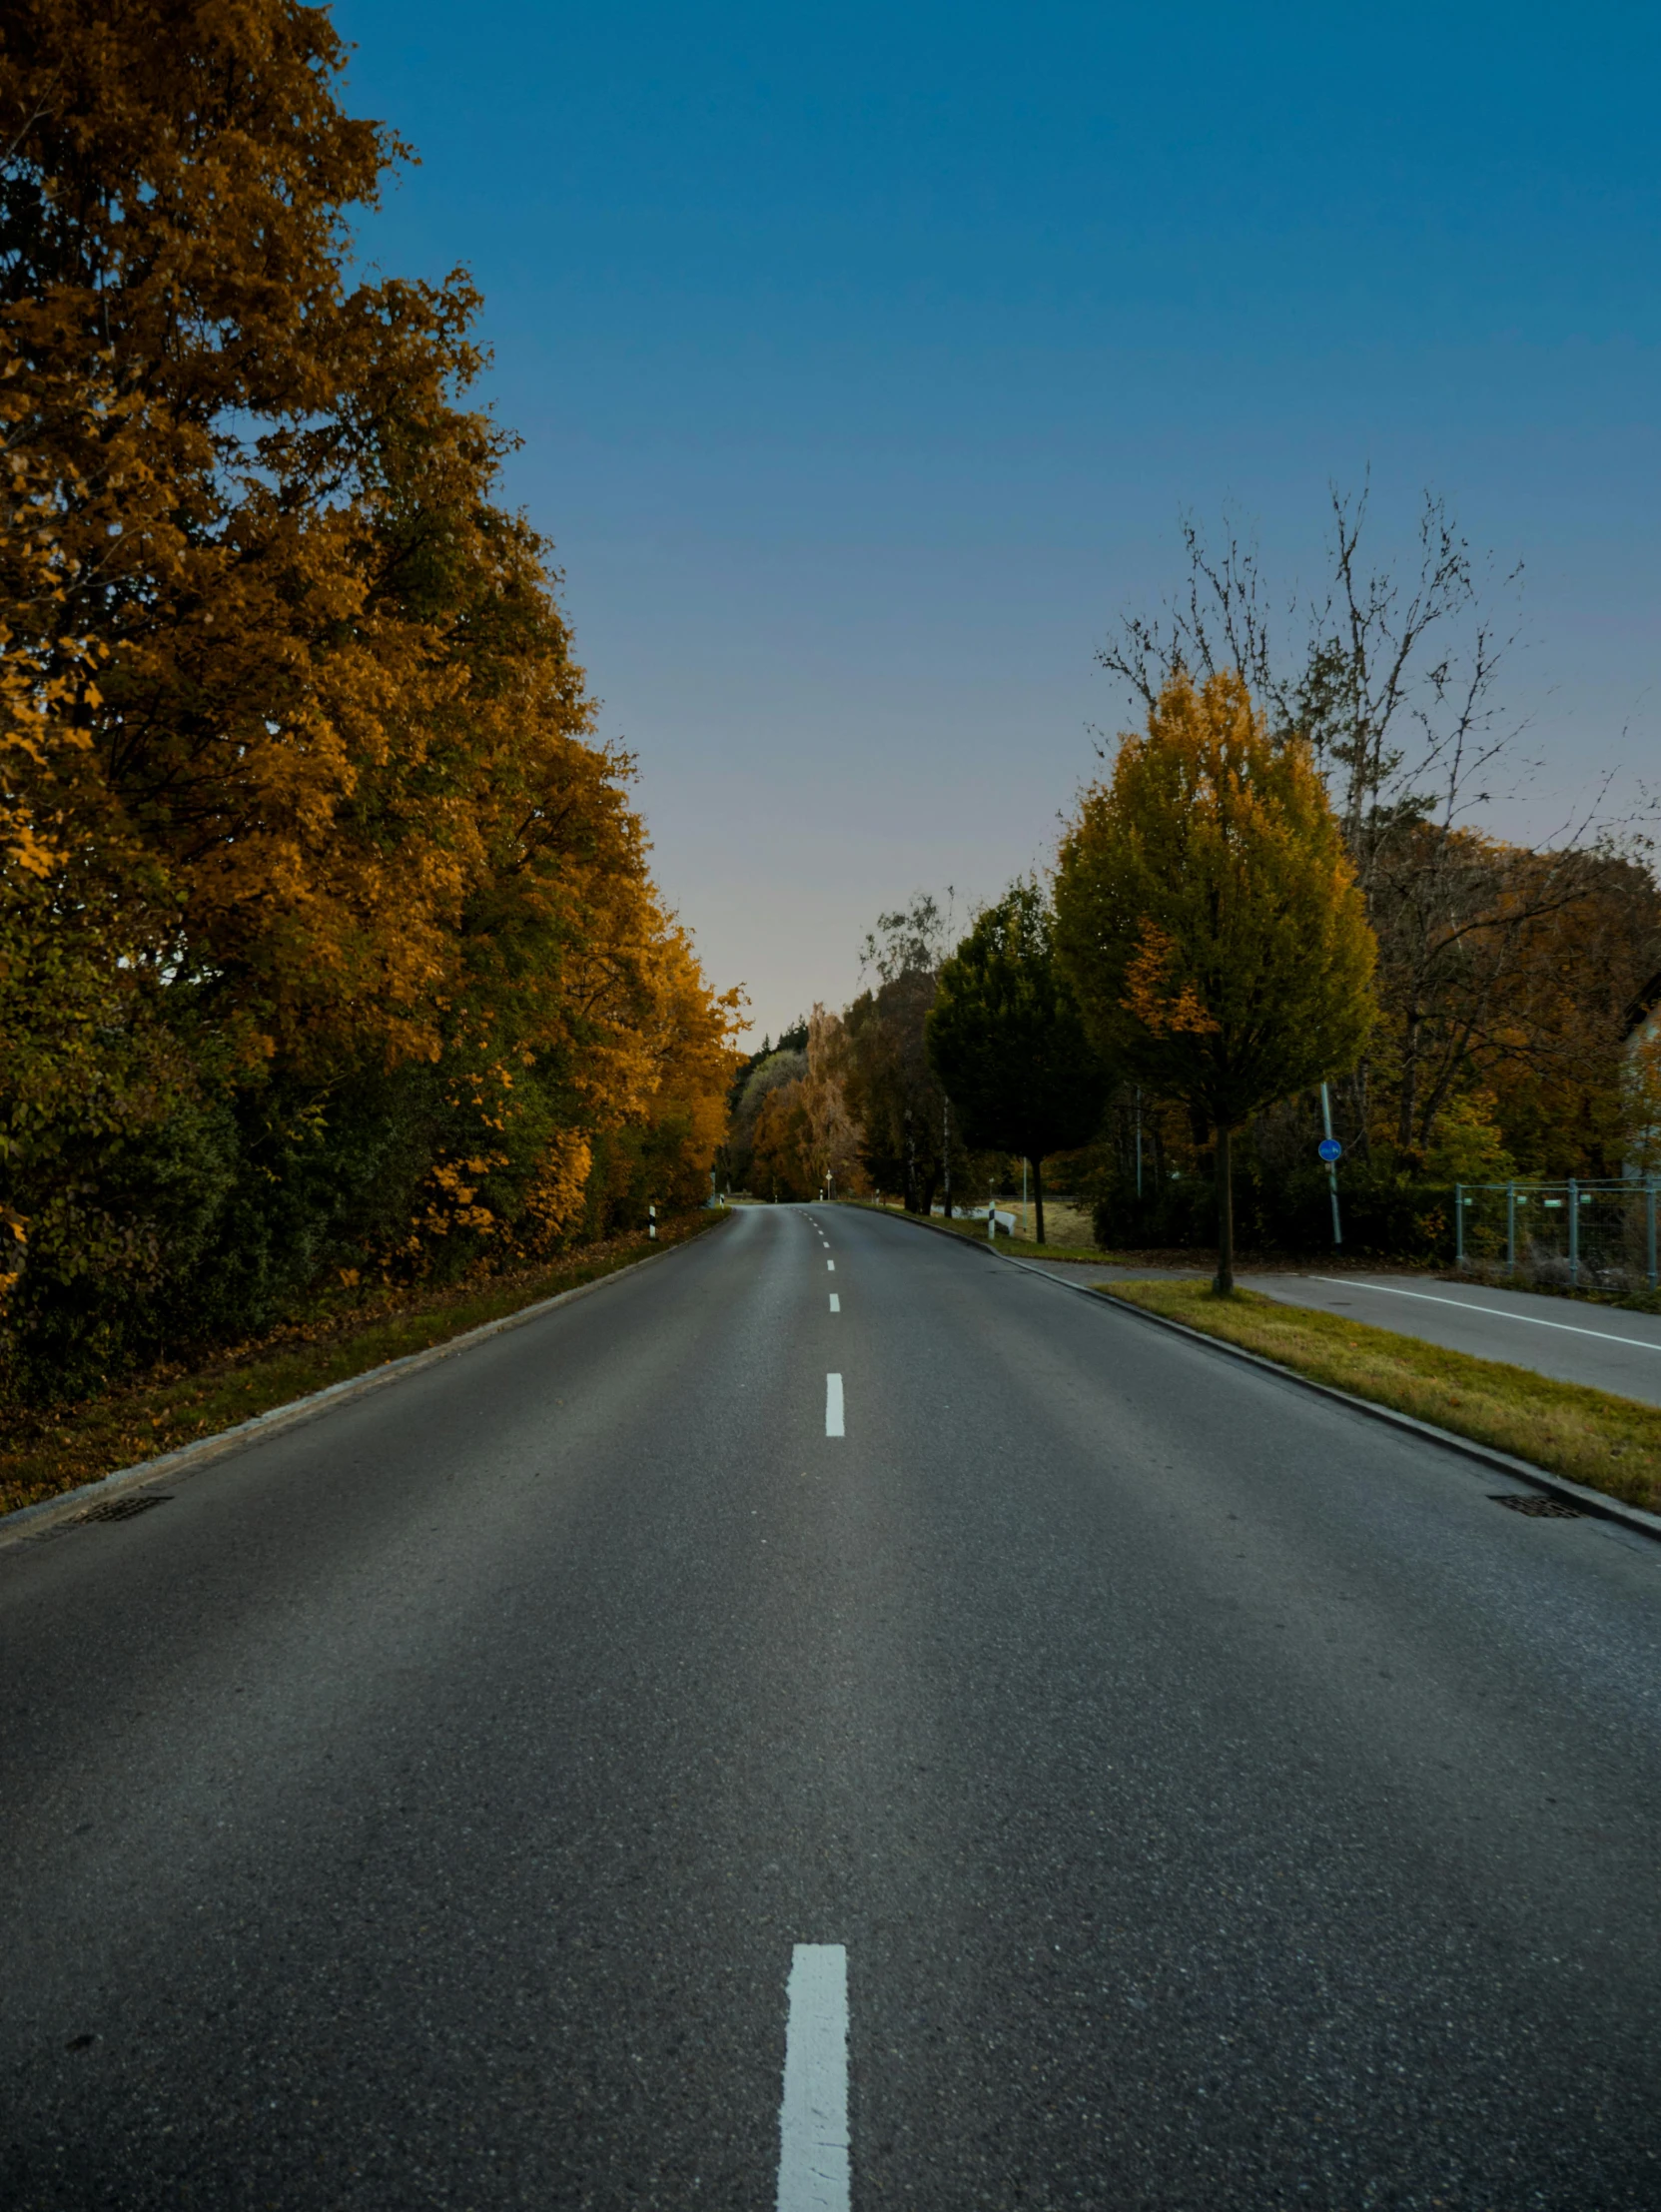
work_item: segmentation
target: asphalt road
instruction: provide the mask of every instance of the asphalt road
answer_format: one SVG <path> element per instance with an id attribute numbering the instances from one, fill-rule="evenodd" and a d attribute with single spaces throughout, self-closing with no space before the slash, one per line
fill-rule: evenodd
<path id="1" fill-rule="evenodd" d="M 1374 1276 L 1252 1275 L 1250 1286 L 1274 1298 L 1327 1311 L 1347 1311 L 1359 1320 L 1490 1359 L 1652 1403 L 1661 1403 L 1661 1316 L 1506 1288 L 1382 1274 Z"/>
<path id="2" fill-rule="evenodd" d="M 1661 1802 L 1661 1546 L 1593 1520 L 1530 1519 L 1489 1502 L 1493 1474 L 939 1235 L 849 1210 L 777 1209 L 757 1209 L 589 1297 L 176 1482 L 165 1506 L 0 1551 L 0 1763 L 7 1875 L 0 1927 L 0 2204 L 23 2208 L 773 2207 L 787 2015 L 846 1991 L 854 2207 L 1524 2212 L 1661 2205 L 1661 1983 L 1654 1855 Z M 838 1374 L 845 1434 L 826 1434 Z"/>

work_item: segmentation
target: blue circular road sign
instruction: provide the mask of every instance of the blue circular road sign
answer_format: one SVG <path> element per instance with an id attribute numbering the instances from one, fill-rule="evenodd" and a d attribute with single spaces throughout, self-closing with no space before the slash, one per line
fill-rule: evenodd
<path id="1" fill-rule="evenodd" d="M 1327 1163 L 1335 1162 L 1342 1155 L 1342 1144 L 1333 1137 L 1325 1137 L 1318 1146 L 1318 1156 Z"/>

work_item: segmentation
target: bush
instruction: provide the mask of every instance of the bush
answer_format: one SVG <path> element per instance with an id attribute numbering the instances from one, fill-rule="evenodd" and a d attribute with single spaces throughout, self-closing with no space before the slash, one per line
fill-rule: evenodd
<path id="1" fill-rule="evenodd" d="M 1421 1264 L 1452 1260 L 1452 1195 L 1448 1186 L 1380 1165 L 1358 1161 L 1340 1168 L 1338 1184 L 1343 1255 L 1352 1258 L 1392 1258 Z M 1332 1253 L 1329 1187 L 1325 1171 L 1314 1165 L 1271 1174 L 1245 1145 L 1236 1190 L 1237 1233 L 1243 1248 L 1282 1257 Z M 1216 1190 L 1209 1174 L 1188 1172 L 1145 1184 L 1141 1202 L 1119 1175 L 1095 1193 L 1094 1218 L 1096 1241 L 1109 1248 L 1215 1249 L 1217 1230 Z"/>

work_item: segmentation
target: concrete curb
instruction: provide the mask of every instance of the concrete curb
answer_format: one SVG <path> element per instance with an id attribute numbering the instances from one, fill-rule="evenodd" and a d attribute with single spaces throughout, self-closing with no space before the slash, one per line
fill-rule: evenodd
<path id="1" fill-rule="evenodd" d="M 661 1251 L 648 1251 L 600 1276 L 411 1354 L 385 1362 L 361 1374 L 271 1409 L 225 1430 L 0 1516 L 0 1551 L 34 1539 L 61 1523 L 128 1492 L 189 1473 L 209 1462 L 294 1427 L 390 1383 L 415 1373 L 488 1338 L 527 1323 L 563 1305 L 593 1293 L 651 1263 L 668 1258 L 698 1239 L 689 1237 Z"/>
<path id="2" fill-rule="evenodd" d="M 981 1247 L 994 1256 L 1064 1290 L 1125 1312 L 1358 1412 L 1371 1419 L 1452 1450 L 1463 1457 L 1573 1505 L 1589 1515 L 1613 1521 L 1651 1539 L 1661 1541 L 1661 1516 L 1414 1417 L 1323 1383 L 1255 1353 L 1115 1295 L 1113 1284 L 1097 1287 L 1072 1282 L 989 1244 Z M 914 1216 L 893 1216 L 965 1244 L 972 1241 Z"/>

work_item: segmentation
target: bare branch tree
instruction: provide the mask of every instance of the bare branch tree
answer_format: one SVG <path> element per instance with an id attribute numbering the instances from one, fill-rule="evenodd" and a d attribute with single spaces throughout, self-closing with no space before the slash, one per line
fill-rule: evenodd
<path id="1" fill-rule="evenodd" d="M 1255 542 L 1227 514 L 1218 549 L 1184 516 L 1185 582 L 1156 615 L 1129 615 L 1096 657 L 1139 700 L 1150 705 L 1179 669 L 1201 679 L 1229 666 L 1245 674 L 1272 730 L 1307 739 L 1324 774 L 1379 941 L 1384 1028 L 1377 1050 L 1345 1084 L 1347 1137 L 1364 1151 L 1377 1108 L 1368 1092 L 1377 1075 L 1393 1093 L 1387 1122 L 1403 1152 L 1426 1146 L 1437 1114 L 1475 1060 L 1535 1050 L 1517 1035 L 1510 979 L 1521 948 L 1589 895 L 1600 876 L 1584 864 L 1596 834 L 1596 805 L 1536 854 L 1481 836 L 1472 819 L 1493 797 L 1501 774 L 1514 784 L 1530 766 L 1516 751 L 1529 722 L 1508 710 L 1500 678 L 1522 637 L 1517 597 L 1522 571 L 1474 554 L 1441 497 L 1426 491 L 1417 517 L 1414 555 L 1398 568 L 1368 555 L 1369 484 L 1352 493 L 1331 487 L 1326 581 L 1316 594 L 1274 605 Z"/>

